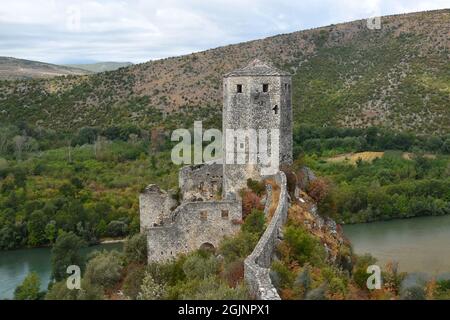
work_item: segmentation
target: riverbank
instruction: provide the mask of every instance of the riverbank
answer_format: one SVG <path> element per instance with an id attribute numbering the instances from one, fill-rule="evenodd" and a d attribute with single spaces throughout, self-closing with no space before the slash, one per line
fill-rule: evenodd
<path id="1" fill-rule="evenodd" d="M 126 240 L 126 238 L 123 238 L 119 239 L 110 239 L 100 240 L 100 244 L 107 244 L 124 243 Z"/>
<path id="2" fill-rule="evenodd" d="M 38 248 L 20 249 L 8 251 L 0 251 L 0 300 L 5 299 L 12 299 L 16 288 L 30 272 L 36 272 L 39 276 L 41 280 L 41 290 L 46 290 L 51 276 L 51 248 L 47 247 Z M 82 249 L 82 254 L 87 255 L 96 250 L 120 250 L 123 244 L 118 242 L 114 243 L 110 243 L 97 245 Z"/>

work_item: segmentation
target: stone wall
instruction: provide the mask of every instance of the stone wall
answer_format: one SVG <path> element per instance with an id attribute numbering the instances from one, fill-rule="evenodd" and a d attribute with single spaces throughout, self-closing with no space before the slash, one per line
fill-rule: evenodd
<path id="1" fill-rule="evenodd" d="M 165 219 L 162 225 L 147 230 L 148 248 L 148 256 L 149 262 L 154 261 L 166 261 L 176 257 L 178 254 L 191 252 L 198 249 L 204 245 L 211 246 L 217 248 L 221 240 L 226 236 L 232 236 L 240 230 L 240 222 L 242 219 L 242 212 L 241 203 L 236 201 L 212 201 L 202 202 L 185 202 L 174 210 L 168 219 Z"/>
<path id="2" fill-rule="evenodd" d="M 223 168 L 221 164 L 216 164 L 213 163 L 209 164 L 203 164 L 183 167 L 179 172 L 179 184 L 182 201 L 211 201 L 218 195 L 222 196 L 220 193 L 222 185 Z"/>
<path id="3" fill-rule="evenodd" d="M 288 202 L 288 197 L 286 177 L 284 173 L 280 171 L 275 177 L 277 183 L 280 187 L 280 194 L 277 208 L 267 228 L 252 253 L 244 260 L 244 277 L 251 293 L 256 298 L 262 300 L 281 300 L 276 289 L 273 285 L 270 278 L 270 268 L 276 247 L 280 239 L 281 229 L 287 220 Z"/>
<path id="4" fill-rule="evenodd" d="M 157 185 L 151 184 L 145 188 L 144 192 L 140 194 L 139 198 L 140 212 L 140 224 L 141 232 L 146 232 L 150 228 L 161 224 L 164 219 L 168 218 L 171 212 L 178 204 L 174 196 L 171 191 L 167 192 L 161 189 Z"/>
<path id="5" fill-rule="evenodd" d="M 231 137 L 227 137 L 227 129 L 240 130 L 252 129 L 259 130 L 265 130 L 278 129 L 280 134 L 279 141 L 279 156 L 280 164 L 292 164 L 292 119 L 291 96 L 291 76 L 284 76 L 250 75 L 248 76 L 232 76 L 224 78 L 223 89 L 223 143 L 224 149 Z M 240 189 L 245 188 L 248 177 L 254 180 L 262 180 L 262 166 L 259 159 L 256 164 L 250 164 L 249 158 L 245 160 L 244 164 L 237 164 L 237 155 L 244 153 L 246 157 L 261 155 L 254 148 L 257 144 L 249 142 L 249 137 L 239 133 L 230 143 L 236 150 L 224 150 L 223 154 L 224 158 L 235 158 L 234 163 L 224 160 L 224 180 L 223 185 L 224 195 L 231 193 L 238 194 Z M 263 84 L 268 85 L 268 92 L 263 92 Z M 242 92 L 237 92 L 237 85 L 242 85 Z M 267 143 L 270 148 L 271 140 L 269 136 Z"/>

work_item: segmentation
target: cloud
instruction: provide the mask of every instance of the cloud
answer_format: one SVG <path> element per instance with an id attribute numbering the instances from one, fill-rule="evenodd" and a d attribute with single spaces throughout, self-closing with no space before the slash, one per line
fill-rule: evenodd
<path id="1" fill-rule="evenodd" d="M 450 0 L 423 1 L 419 0 L 384 1 L 380 0 L 302 1 L 281 0 L 277 1 L 261 0 L 189 0 L 148 1 L 140 0 L 70 0 L 16 0 L 0 7 L 0 56 L 9 56 L 58 63 L 85 61 L 124 61 L 141 62 L 171 56 L 185 54 L 232 43 L 251 40 L 273 35 L 378 15 L 401 13 L 450 7 Z"/>

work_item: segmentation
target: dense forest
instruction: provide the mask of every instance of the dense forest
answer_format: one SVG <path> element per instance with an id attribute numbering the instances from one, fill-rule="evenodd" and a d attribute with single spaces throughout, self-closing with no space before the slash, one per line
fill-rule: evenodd
<path id="1" fill-rule="evenodd" d="M 201 249 L 162 263 L 147 263 L 147 247 L 145 234 L 137 234 L 128 238 L 121 251 L 95 251 L 85 258 L 79 251 L 88 244 L 73 232 L 61 232 L 52 249 L 52 278 L 46 290 L 40 291 L 41 278 L 35 273 L 30 273 L 15 290 L 14 299 L 23 300 L 45 299 L 50 300 L 97 300 L 106 299 L 121 300 L 125 299 L 140 300 L 183 299 L 206 300 L 235 300 L 252 298 L 244 281 L 244 259 L 250 254 L 270 221 L 270 214 L 266 216 L 261 210 L 253 208 L 264 196 L 264 185 L 258 182 L 248 181 L 248 188 L 242 192 L 243 198 L 244 220 L 240 232 L 234 236 L 225 238 L 214 252 L 208 249 Z M 369 290 L 366 284 L 367 276 L 367 267 L 376 263 L 376 259 L 369 255 L 359 256 L 353 254 L 348 244 L 340 244 L 337 257 L 348 257 L 330 262 L 330 257 L 322 243 L 323 238 L 306 229 L 299 203 L 295 200 L 288 212 L 288 221 L 283 230 L 283 239 L 277 248 L 277 258 L 273 263 L 269 274 L 282 299 L 295 300 L 388 299 L 415 300 L 420 299 L 448 299 L 450 295 L 450 282 L 445 279 L 428 278 L 424 275 L 410 274 L 399 271 L 395 263 L 388 264 L 382 273 L 383 283 L 380 290 Z M 66 264 L 74 264 L 82 267 L 81 290 L 71 290 L 66 286 Z"/>
<path id="2" fill-rule="evenodd" d="M 85 127 L 74 133 L 58 134 L 49 130 L 10 125 L 1 127 L 0 144 L 0 249 L 51 245 L 62 231 L 73 232 L 92 245 L 104 238 L 121 238 L 139 231 L 138 194 L 147 184 L 156 183 L 167 189 L 177 187 L 177 168 L 170 160 L 171 141 L 167 130 L 157 129 L 148 132 L 133 126 L 122 127 L 114 126 L 105 128 Z M 322 214 L 332 216 L 340 222 L 348 223 L 425 215 L 442 215 L 450 212 L 450 171 L 449 164 L 450 136 L 421 136 L 405 133 L 396 133 L 374 127 L 366 129 L 299 127 L 294 132 L 294 150 L 297 166 L 308 165 L 323 181 L 326 194 L 317 199 Z M 356 156 L 364 151 L 384 154 L 379 158 L 348 161 L 340 155 Z"/>
<path id="3" fill-rule="evenodd" d="M 421 136 L 405 133 L 394 133 L 374 127 L 362 129 L 316 128 L 306 127 L 298 129 L 294 135 L 296 152 L 300 157 L 299 161 L 324 178 L 327 194 L 321 198 L 319 208 L 322 214 L 329 215 L 341 222 L 352 223 L 431 215 L 441 215 L 450 213 L 450 136 Z"/>
<path id="4" fill-rule="evenodd" d="M 120 237 L 139 232 L 138 194 L 150 181 L 166 187 L 176 186 L 177 170 L 170 160 L 169 147 L 164 145 L 167 141 L 159 132 L 153 134 L 153 147 L 150 142 L 151 134 L 147 136 L 135 128 L 122 128 L 112 127 L 101 131 L 95 128 L 83 128 L 71 139 L 43 132 L 38 132 L 11 126 L 3 128 L 0 158 L 0 249 L 10 249 L 27 246 L 33 247 L 52 244 L 62 231 L 72 231 L 91 244 L 98 242 L 100 238 Z"/>

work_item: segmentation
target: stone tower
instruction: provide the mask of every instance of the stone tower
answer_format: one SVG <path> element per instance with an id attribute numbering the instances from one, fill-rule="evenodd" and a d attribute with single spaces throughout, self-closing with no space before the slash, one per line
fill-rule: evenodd
<path id="1" fill-rule="evenodd" d="M 292 119 L 291 96 L 291 75 L 258 60 L 254 60 L 246 67 L 230 72 L 224 76 L 223 89 L 224 94 L 223 101 L 223 144 L 224 148 L 223 179 L 223 194 L 226 199 L 238 195 L 239 190 L 245 187 L 248 179 L 261 180 L 264 175 L 263 167 L 259 161 L 259 157 L 256 155 L 258 160 L 256 164 L 249 159 L 255 159 L 255 141 L 244 135 L 254 129 L 258 135 L 258 143 L 260 142 L 259 133 L 265 129 L 269 132 L 279 129 L 279 165 L 292 164 Z M 237 157 L 233 150 L 227 149 L 227 143 L 233 145 L 237 153 L 245 154 L 245 164 L 237 164 Z M 227 129 L 234 129 L 237 134 L 233 137 L 227 134 Z M 272 142 L 269 134 L 268 140 L 269 150 Z M 235 163 L 229 163 L 231 158 L 235 159 Z"/>

